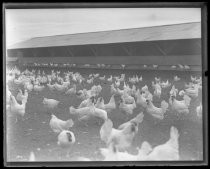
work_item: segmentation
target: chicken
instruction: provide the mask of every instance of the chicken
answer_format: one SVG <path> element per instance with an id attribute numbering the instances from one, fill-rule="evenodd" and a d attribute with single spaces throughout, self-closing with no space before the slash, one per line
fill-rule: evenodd
<path id="1" fill-rule="evenodd" d="M 46 108 L 53 109 L 57 107 L 60 102 L 61 101 L 58 101 L 54 99 L 52 99 L 44 98 L 43 100 L 43 104 Z"/>
<path id="2" fill-rule="evenodd" d="M 165 113 L 168 107 L 168 103 L 167 102 L 163 100 L 161 103 L 161 108 L 155 107 L 151 101 L 150 100 L 146 100 L 147 104 L 146 110 L 147 112 L 148 113 L 154 117 L 159 119 L 162 120 L 163 120 L 164 116 Z"/>
<path id="3" fill-rule="evenodd" d="M 54 83 L 53 85 L 49 82 L 47 85 L 50 90 L 50 91 L 54 91 L 55 87 L 54 88 Z"/>
<path id="4" fill-rule="evenodd" d="M 155 81 L 156 83 L 160 82 L 160 78 L 155 77 Z"/>
<path id="5" fill-rule="evenodd" d="M 107 113 L 105 110 L 98 108 L 94 107 L 93 117 L 94 116 L 104 120 L 105 122 L 108 118 Z"/>
<path id="6" fill-rule="evenodd" d="M 80 91 L 76 92 L 77 97 L 83 100 L 90 98 L 90 95 L 89 97 L 90 94 L 89 95 L 86 89 L 82 89 L 84 90 L 78 90 Z"/>
<path id="7" fill-rule="evenodd" d="M 174 95 L 176 98 L 177 92 L 178 94 L 178 89 L 176 89 L 174 85 L 173 85 L 171 89 L 169 94 L 172 95 Z"/>
<path id="8" fill-rule="evenodd" d="M 185 94 L 183 98 L 185 99 L 180 101 L 175 99 L 175 96 L 171 95 L 169 99 L 169 103 L 170 105 L 172 110 L 174 110 L 179 113 L 187 113 L 187 114 L 189 113 L 189 109 L 188 108 L 190 104 L 191 98 L 188 96 L 186 95 Z"/>
<path id="9" fill-rule="evenodd" d="M 194 82 L 198 79 L 197 78 L 192 76 L 191 74 L 191 81 Z"/>
<path id="10" fill-rule="evenodd" d="M 112 74 L 107 80 L 107 81 L 112 82 L 112 77 L 113 79 Z"/>
<path id="11" fill-rule="evenodd" d="M 105 106 L 103 97 L 99 97 L 97 100 L 96 105 L 95 103 L 95 107 L 105 110 Z"/>
<path id="12" fill-rule="evenodd" d="M 91 98 L 92 102 L 92 104 L 91 104 L 87 107 L 80 108 L 76 109 L 72 106 L 69 108 L 70 114 L 74 114 L 78 116 L 78 120 L 81 121 L 85 120 L 86 122 L 89 118 L 90 120 L 90 117 L 97 117 L 102 119 L 105 120 L 107 119 L 107 113 L 106 111 L 95 107 L 94 104 L 94 98 Z"/>
<path id="13" fill-rule="evenodd" d="M 100 134 L 101 140 L 105 142 L 109 147 L 111 145 L 109 144 L 114 144 L 118 150 L 124 150 L 131 146 L 133 139 L 137 133 L 139 124 L 143 121 L 143 117 L 144 117 L 143 113 L 140 113 L 138 116 L 133 119 L 119 126 L 118 129 L 113 128 L 113 124 L 111 120 L 109 119 L 106 120 L 102 126 L 100 130 Z"/>
<path id="14" fill-rule="evenodd" d="M 185 89 L 185 93 L 192 98 L 194 98 L 198 97 L 199 89 L 198 91 L 199 87 L 196 85 L 195 84 L 194 88 L 189 88 Z"/>
<path id="15" fill-rule="evenodd" d="M 116 88 L 116 92 L 117 90 L 116 94 L 120 95 L 120 96 L 124 94 L 125 92 L 125 90 L 122 90 L 118 88 Z"/>
<path id="16" fill-rule="evenodd" d="M 105 105 L 105 109 L 108 113 L 115 109 L 116 109 L 116 105 L 114 96 L 116 95 L 113 94 L 110 99 L 108 103 L 106 104 Z"/>
<path id="17" fill-rule="evenodd" d="M 152 86 L 155 90 L 154 91 L 154 95 L 158 97 L 159 98 L 160 98 L 162 89 L 161 88 L 160 84 L 158 83 L 154 84 L 154 83 L 153 81 Z"/>
<path id="18" fill-rule="evenodd" d="M 90 118 L 94 111 L 94 107 L 91 106 L 80 108 L 77 109 L 72 106 L 69 108 L 70 115 L 71 114 L 73 114 L 78 116 L 78 120 L 80 121 L 87 120 Z"/>
<path id="19" fill-rule="evenodd" d="M 151 101 L 153 101 L 153 95 L 148 91 L 150 90 L 145 90 L 147 91 L 142 91 L 142 96 L 147 99 Z"/>
<path id="20" fill-rule="evenodd" d="M 89 79 L 87 79 L 87 83 L 89 84 L 93 83 L 93 78 Z"/>
<path id="21" fill-rule="evenodd" d="M 21 85 L 22 84 L 22 80 L 20 78 L 16 79 L 16 78 L 13 80 L 16 85 Z"/>
<path id="22" fill-rule="evenodd" d="M 66 121 L 64 121 L 58 118 L 54 115 L 52 113 L 50 123 L 51 130 L 52 129 L 55 133 L 59 133 L 64 130 L 70 130 L 68 129 L 74 125 L 74 123 L 72 119 L 70 119 Z"/>
<path id="23" fill-rule="evenodd" d="M 174 76 L 174 81 L 179 81 L 181 79 L 177 76 Z"/>
<path id="24" fill-rule="evenodd" d="M 118 92 L 116 88 L 115 89 L 114 84 L 112 84 L 111 87 L 110 91 L 112 91 L 109 93 L 114 94 L 118 94 Z"/>
<path id="25" fill-rule="evenodd" d="M 120 86 L 120 80 L 116 80 L 118 81 L 115 81 L 115 84 L 117 88 Z"/>
<path id="26" fill-rule="evenodd" d="M 95 103 L 95 97 L 91 96 L 93 97 L 91 97 L 87 99 L 82 101 L 78 107 L 79 108 L 87 107 L 91 105 L 92 105 L 92 100 L 93 98 Z M 96 104 L 97 104 L 97 103 L 96 102 Z"/>
<path id="27" fill-rule="evenodd" d="M 99 77 L 100 80 L 105 80 L 105 74 L 103 77 Z"/>
<path id="28" fill-rule="evenodd" d="M 27 101 L 28 100 L 24 99 L 22 100 L 22 104 L 17 103 L 16 99 L 15 98 L 12 94 L 10 97 L 10 109 L 11 113 L 15 113 L 17 115 L 21 115 L 23 117 L 25 113 L 25 109 Z M 17 119 L 16 117 L 16 121 L 17 123 Z"/>
<path id="29" fill-rule="evenodd" d="M 173 125 L 170 130 L 170 139 L 165 143 L 161 145 L 159 145 L 153 148 L 151 152 L 151 146 L 147 146 L 149 150 L 148 149 L 149 153 L 146 155 L 142 155 L 141 153 L 141 157 L 139 154 L 139 160 L 142 161 L 175 161 L 179 160 L 179 143 L 178 141 L 179 137 L 179 133 L 177 129 Z M 147 144 L 149 144 L 148 142 Z"/>
<path id="30" fill-rule="evenodd" d="M 76 94 L 76 85 L 74 84 L 72 88 L 69 89 L 64 93 L 68 95 L 75 94 Z"/>
<path id="31" fill-rule="evenodd" d="M 104 99 L 102 97 L 98 98 L 97 103 L 96 101 L 95 107 L 101 109 L 106 110 L 109 114 L 112 110 L 116 109 L 115 98 L 114 100 L 114 95 L 112 95 L 108 104 L 104 104 Z"/>
<path id="32" fill-rule="evenodd" d="M 141 90 L 145 92 L 146 91 L 148 91 L 148 86 L 146 85 L 144 86 L 143 86 Z"/>
<path id="33" fill-rule="evenodd" d="M 54 88 L 58 91 L 62 93 L 65 92 L 68 87 L 65 85 L 61 85 L 56 82 L 54 85 Z"/>
<path id="34" fill-rule="evenodd" d="M 29 91 L 31 92 L 32 91 L 34 87 L 32 83 L 31 85 L 31 82 L 27 82 L 24 84 L 24 88 Z"/>
<path id="35" fill-rule="evenodd" d="M 179 96 L 184 96 L 186 94 L 184 90 L 180 90 L 179 92 Z"/>
<path id="36" fill-rule="evenodd" d="M 133 104 L 135 101 L 135 99 L 131 96 L 125 92 L 124 92 L 122 96 L 121 96 L 123 100 L 124 98 L 125 103 L 128 104 Z"/>
<path id="37" fill-rule="evenodd" d="M 73 132 L 67 130 L 63 130 L 63 132 L 62 130 L 58 136 L 58 140 L 57 144 L 63 148 L 67 148 L 75 143 L 75 136 Z"/>
<path id="38" fill-rule="evenodd" d="M 19 89 L 19 91 L 16 97 L 16 100 L 20 102 L 23 102 L 21 101 L 25 99 L 27 102 L 28 96 L 28 92 L 26 89 L 24 92 L 24 96 L 21 89 Z"/>
<path id="39" fill-rule="evenodd" d="M 146 98 L 142 96 L 142 92 L 141 94 L 138 88 L 136 95 L 136 99 L 137 98 L 136 104 L 143 107 L 144 108 L 146 108 L 147 107 Z"/>
<path id="40" fill-rule="evenodd" d="M 161 85 L 162 88 L 167 88 L 171 86 L 171 82 L 170 84 L 168 80 L 166 82 L 162 82 Z"/>
<path id="41" fill-rule="evenodd" d="M 42 85 L 35 84 L 34 87 L 34 91 L 39 92 L 44 91 L 42 90 L 46 87 L 44 86 L 40 86 Z"/>
<path id="42" fill-rule="evenodd" d="M 127 114 L 125 115 L 132 115 L 133 113 L 133 111 L 136 107 L 136 102 L 135 101 L 131 104 L 126 104 L 124 99 L 121 98 L 119 102 L 119 107 L 120 111 L 124 112 L 125 113 Z"/>

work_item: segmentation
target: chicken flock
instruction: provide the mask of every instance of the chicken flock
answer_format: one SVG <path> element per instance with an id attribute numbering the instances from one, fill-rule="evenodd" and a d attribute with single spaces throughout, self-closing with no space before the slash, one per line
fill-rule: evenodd
<path id="1" fill-rule="evenodd" d="M 88 121 L 94 118 L 100 126 L 99 134 L 101 139 L 105 144 L 107 148 L 100 148 L 101 155 L 104 157 L 104 161 L 173 161 L 180 160 L 179 149 L 179 130 L 175 127 L 171 125 L 168 141 L 163 144 L 152 147 L 150 143 L 145 141 L 137 147 L 138 153 L 134 155 L 127 152 L 127 149 L 131 146 L 134 139 L 138 133 L 139 127 L 144 119 L 145 113 L 151 116 L 156 120 L 161 123 L 167 112 L 173 113 L 178 116 L 184 114 L 195 113 L 188 110 L 192 100 L 197 98 L 202 89 L 202 78 L 195 77 L 191 76 L 191 82 L 185 85 L 184 89 L 179 91 L 173 83 L 181 80 L 178 76 L 174 76 L 173 81 L 162 81 L 160 77 L 155 77 L 151 84 L 152 92 L 147 85 L 140 88 L 139 84 L 143 82 L 143 78 L 136 75 L 128 78 L 123 74 L 116 76 L 108 75 L 110 77 L 102 76 L 98 73 L 89 74 L 85 79 L 79 72 L 63 72 L 53 70 L 48 74 L 38 69 L 34 69 L 30 71 L 27 69 L 22 72 L 16 67 L 6 71 L 6 114 L 10 114 L 16 116 L 16 124 L 20 120 L 24 120 L 25 111 L 28 100 L 28 96 L 33 92 L 38 94 L 47 89 L 51 92 L 58 92 L 63 95 L 72 97 L 76 97 L 81 100 L 80 104 L 76 107 L 72 105 L 68 108 L 69 116 L 75 116 L 78 121 L 83 122 L 85 126 L 88 126 Z M 77 139 L 71 129 L 75 123 L 71 118 L 67 119 L 59 119 L 55 114 L 51 113 L 51 119 L 49 119 L 49 125 L 53 132 L 57 134 L 57 145 L 66 149 L 74 145 Z M 114 128 L 113 122 L 109 117 L 115 109 L 126 116 L 126 122 Z M 53 98 L 46 98 L 44 97 L 42 101 L 43 106 L 50 112 L 63 103 Z M 107 83 L 110 87 L 110 99 L 106 104 L 104 98 L 100 94 L 102 90 L 101 83 Z M 13 95 L 9 88 L 9 82 L 19 86 L 17 96 Z M 202 119 L 202 103 L 200 102 L 198 107 L 194 110 L 198 119 Z M 165 89 L 169 89 L 168 100 L 162 98 L 162 94 Z M 141 107 L 141 111 L 136 116 L 131 118 L 135 108 Z M 36 161 L 34 152 L 30 153 L 29 161 Z M 154 98 L 159 99 L 161 105 L 157 106 L 154 102 Z M 92 160 L 85 157 L 80 157 L 79 160 L 88 161 Z M 92 86 L 89 90 L 85 87 L 86 83 Z M 83 89 L 78 90 L 77 85 L 83 86 Z M 182 99 L 177 99 L 177 96 L 182 97 Z M 96 86 L 95 80 L 99 81 Z"/>

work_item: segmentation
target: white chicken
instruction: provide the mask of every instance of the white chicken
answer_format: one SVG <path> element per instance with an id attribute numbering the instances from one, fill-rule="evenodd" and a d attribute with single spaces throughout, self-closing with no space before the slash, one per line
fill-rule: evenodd
<path id="1" fill-rule="evenodd" d="M 53 109 L 57 107 L 60 102 L 61 101 L 58 101 L 54 99 L 52 99 L 44 98 L 43 100 L 43 104 L 46 108 Z"/>
<path id="2" fill-rule="evenodd" d="M 39 92 L 44 91 L 42 90 L 46 87 L 43 85 L 42 85 L 35 84 L 34 87 L 34 91 Z"/>
<path id="3" fill-rule="evenodd" d="M 123 100 L 124 98 L 125 103 L 128 104 L 133 104 L 135 101 L 135 99 L 127 93 L 125 92 L 123 92 L 122 96 L 121 96 Z"/>
<path id="4" fill-rule="evenodd" d="M 28 82 L 24 84 L 24 88 L 29 91 L 31 92 L 32 91 L 34 87 L 32 83 L 31 85 L 31 82 Z"/>
<path id="5" fill-rule="evenodd" d="M 136 102 L 135 101 L 131 104 L 126 104 L 124 99 L 122 97 L 119 101 L 119 108 L 121 112 L 126 113 L 127 116 L 128 114 L 128 116 L 133 114 L 133 111 L 136 107 Z"/>
<path id="6" fill-rule="evenodd" d="M 112 77 L 113 79 L 112 74 L 107 80 L 107 81 L 112 82 Z"/>
<path id="7" fill-rule="evenodd" d="M 178 76 L 174 76 L 174 81 L 177 81 L 175 82 L 180 81 L 180 78 Z"/>
<path id="8" fill-rule="evenodd" d="M 194 82 L 195 82 L 197 78 L 192 76 L 191 74 L 191 81 Z"/>
<path id="9" fill-rule="evenodd" d="M 66 130 L 64 130 L 58 135 L 58 139 L 57 144 L 63 148 L 67 148 L 75 143 L 75 136 L 73 132 Z"/>
<path id="10" fill-rule="evenodd" d="M 85 120 L 85 121 L 89 120 L 91 116 L 93 116 L 95 109 L 94 105 L 93 101 L 94 102 L 92 98 L 92 104 L 90 106 L 86 107 L 79 108 L 77 109 L 73 107 L 74 106 L 69 107 L 69 110 L 70 114 L 76 115 L 77 116 L 79 121 L 81 121 Z"/>
<path id="11" fill-rule="evenodd" d="M 176 98 L 177 92 L 178 94 L 178 89 L 176 89 L 174 85 L 173 85 L 169 93 L 170 95 L 174 95 Z"/>
<path id="12" fill-rule="evenodd" d="M 148 113 L 154 117 L 159 119 L 162 120 L 163 120 L 164 116 L 165 113 L 168 108 L 168 104 L 167 102 L 163 100 L 161 103 L 161 107 L 159 108 L 154 106 L 154 105 L 150 100 L 146 100 L 147 104 L 146 110 L 147 112 Z"/>
<path id="13" fill-rule="evenodd" d="M 114 95 L 112 95 L 109 102 L 107 103 L 109 104 L 104 104 L 104 99 L 102 97 L 98 98 L 98 99 L 95 105 L 96 108 L 102 109 L 107 111 L 107 113 L 109 113 L 113 110 L 116 109 L 116 105 L 114 97 Z"/>
<path id="14" fill-rule="evenodd" d="M 99 79 L 103 81 L 104 79 L 105 81 L 105 74 L 103 77 L 99 77 Z"/>
<path id="15" fill-rule="evenodd" d="M 153 96 L 150 92 L 149 90 L 145 90 L 147 91 L 142 91 L 142 96 L 151 101 L 153 101 Z"/>
<path id="16" fill-rule="evenodd" d="M 162 82 L 161 85 L 162 88 L 167 88 L 171 86 L 171 82 L 170 84 L 168 80 L 166 82 Z"/>
<path id="17" fill-rule="evenodd" d="M 110 91 L 110 93 L 113 94 L 118 94 L 118 92 L 116 88 L 115 89 L 114 84 L 111 84 L 110 88 L 111 86 Z"/>
<path id="18" fill-rule="evenodd" d="M 188 114 L 189 113 L 189 109 L 188 109 L 190 104 L 191 98 L 189 96 L 185 95 L 184 96 L 183 98 L 185 99 L 180 101 L 175 99 L 175 96 L 171 95 L 169 99 L 169 103 L 171 107 L 171 109 L 179 113 L 184 113 Z"/>
<path id="19" fill-rule="evenodd" d="M 110 112 L 115 109 L 116 109 L 116 105 L 114 96 L 116 95 L 113 94 L 110 99 L 108 103 L 103 106 L 105 106 L 105 110 L 108 112 Z"/>
<path id="20" fill-rule="evenodd" d="M 54 88 L 58 91 L 62 93 L 65 92 L 68 87 L 65 85 L 61 85 L 56 82 L 54 85 Z"/>
<path id="21" fill-rule="evenodd" d="M 64 130 L 69 130 L 69 128 L 71 128 L 74 124 L 73 120 L 71 119 L 70 119 L 66 121 L 64 121 L 58 118 L 54 115 L 52 113 L 51 118 L 50 123 L 49 123 L 51 128 L 55 133 L 59 133 Z"/>
<path id="22" fill-rule="evenodd" d="M 146 91 L 148 91 L 148 86 L 146 85 L 142 87 L 141 90 L 145 92 Z"/>
<path id="23" fill-rule="evenodd" d="M 159 78 L 155 77 L 155 82 L 158 83 L 160 82 L 160 76 Z"/>
<path id="24" fill-rule="evenodd" d="M 117 88 L 120 86 L 120 80 L 116 80 L 118 81 L 115 81 L 115 84 Z"/>
<path id="25" fill-rule="evenodd" d="M 21 89 L 19 89 L 19 91 L 16 97 L 16 100 L 20 102 L 23 102 L 21 101 L 25 99 L 27 102 L 28 96 L 28 92 L 25 88 L 24 92 L 24 96 Z"/>
<path id="26" fill-rule="evenodd" d="M 94 99 L 94 102 L 95 104 L 95 97 L 91 97 L 87 99 L 82 101 L 78 107 L 79 108 L 87 107 L 91 105 L 92 105 L 92 101 L 93 101 L 92 99 Z M 96 102 L 96 104 L 97 104 L 97 103 Z"/>
<path id="27" fill-rule="evenodd" d="M 23 117 L 25 114 L 25 109 L 27 101 L 28 100 L 23 99 L 22 102 L 22 104 L 17 103 L 17 102 L 14 96 L 12 95 L 10 95 L 10 109 L 11 113 L 16 113 L 14 114 L 19 115 Z M 16 121 L 17 123 L 17 119 L 16 117 Z"/>
<path id="28" fill-rule="evenodd" d="M 179 143 L 178 141 L 179 137 L 179 133 L 177 129 L 173 125 L 170 130 L 170 138 L 166 143 L 157 146 L 152 149 L 151 146 L 147 146 L 149 150 L 148 149 L 149 153 L 146 155 L 139 155 L 139 160 L 142 161 L 175 161 L 179 160 Z M 149 143 L 146 144 L 149 145 Z M 143 144 L 145 144 L 144 142 Z"/>
<path id="29" fill-rule="evenodd" d="M 154 95 L 158 97 L 159 98 L 160 98 L 162 89 L 161 90 L 161 85 L 158 83 L 154 84 L 154 82 L 152 82 L 152 86 L 155 90 L 154 91 Z"/>
<path id="30" fill-rule="evenodd" d="M 143 107 L 144 108 L 146 108 L 147 107 L 146 98 L 142 96 L 142 92 L 141 94 L 138 88 L 136 95 L 136 100 L 137 98 L 136 103 L 136 104 Z"/>
<path id="31" fill-rule="evenodd" d="M 111 145 L 109 144 L 114 144 L 118 150 L 125 150 L 129 147 L 130 147 L 134 138 L 138 131 L 138 127 L 141 122 L 143 121 L 143 117 L 144 117 L 143 113 L 141 113 L 136 116 L 136 117 L 125 123 L 119 126 L 118 129 L 113 128 L 113 124 L 111 120 L 109 119 L 106 120 L 102 126 L 100 130 L 100 134 L 101 140 L 102 140 L 109 146 Z"/>
<path id="32" fill-rule="evenodd" d="M 75 94 L 76 94 L 76 86 L 77 85 L 73 84 L 72 88 L 69 89 L 64 93 L 68 95 Z"/>
<path id="33" fill-rule="evenodd" d="M 198 97 L 199 91 L 199 86 L 198 85 L 194 85 L 194 88 L 189 88 L 185 89 L 185 93 L 192 98 L 194 98 Z"/>

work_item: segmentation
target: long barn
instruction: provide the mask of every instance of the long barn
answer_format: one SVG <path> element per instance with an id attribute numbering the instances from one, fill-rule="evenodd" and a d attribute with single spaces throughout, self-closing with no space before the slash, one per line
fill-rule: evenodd
<path id="1" fill-rule="evenodd" d="M 201 22 L 192 22 L 194 23 L 189 23 L 169 25 L 149 27 L 126 29 L 118 30 L 83 33 L 62 35 L 39 37 L 34 38 L 21 42 L 9 47 L 7 51 L 8 60 L 16 61 L 21 65 L 38 63 L 45 64 L 51 63 L 64 64 L 76 64 L 79 68 L 86 64 L 94 67 L 98 64 L 110 65 L 110 68 L 120 68 L 120 64 L 125 64 L 128 69 L 143 69 L 145 64 L 149 68 L 153 68 L 153 65 L 158 65 L 158 69 L 163 70 L 171 70 L 173 65 L 190 65 L 190 70 L 201 71 L 202 60 L 201 53 Z"/>

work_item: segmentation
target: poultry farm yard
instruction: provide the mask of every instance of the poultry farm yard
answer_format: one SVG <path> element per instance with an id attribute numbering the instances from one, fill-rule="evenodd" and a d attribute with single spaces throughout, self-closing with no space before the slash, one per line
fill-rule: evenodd
<path id="1" fill-rule="evenodd" d="M 17 123 L 15 123 L 15 116 L 7 112 L 7 122 L 6 126 L 7 130 L 7 161 L 28 161 L 30 152 L 33 151 L 37 161 L 72 161 L 77 160 L 78 157 L 86 157 L 92 160 L 103 160 L 103 157 L 100 153 L 99 148 L 106 147 L 105 143 L 101 141 L 99 131 L 102 124 L 102 119 L 100 122 L 100 126 L 95 122 L 100 120 L 98 119 L 91 119 L 88 123 L 88 128 L 82 122 L 78 122 L 75 116 L 69 114 L 69 107 L 72 106 L 77 107 L 82 101 L 74 95 L 69 96 L 55 92 L 53 93 L 46 87 L 43 92 L 37 93 L 33 91 L 29 93 L 28 101 L 26 105 L 26 112 L 23 120 L 19 117 Z M 171 111 L 167 111 L 163 120 L 159 121 L 153 118 L 151 115 L 144 112 L 144 118 L 142 123 L 140 123 L 138 133 L 134 139 L 133 143 L 128 152 L 132 154 L 137 154 L 137 147 L 140 147 L 143 141 L 148 141 L 153 147 L 164 143 L 170 138 L 170 128 L 173 124 L 178 130 L 180 135 L 179 140 L 179 144 L 180 160 L 203 160 L 203 139 L 202 120 L 199 120 L 196 114 L 196 108 L 202 100 L 201 91 L 197 99 L 191 101 L 189 114 L 184 116 L 178 116 Z M 143 81 L 136 86 L 139 88 L 147 84 L 151 93 L 154 91 L 151 86 L 151 82 L 156 77 L 161 77 L 161 80 L 165 81 L 168 79 L 170 83 L 174 84 L 178 90 L 184 89 L 184 82 L 189 83 L 191 75 L 196 76 L 201 76 L 201 74 L 194 72 L 162 71 L 142 71 L 120 70 L 79 69 L 62 69 L 61 72 L 66 71 L 80 72 L 83 77 L 87 77 L 91 73 L 100 73 L 100 76 L 106 75 L 106 79 L 110 74 L 120 76 L 121 73 L 125 73 L 127 79 L 136 74 L 143 77 Z M 51 113 L 55 114 L 59 119 L 65 120 L 72 118 L 74 122 L 74 126 L 70 130 L 75 134 L 76 142 L 69 150 L 63 149 L 57 145 L 57 134 L 53 132 L 49 125 L 49 122 L 51 118 Z M 57 108 L 50 112 L 44 108 L 42 103 L 43 97 L 56 99 L 63 103 Z M 108 115 L 113 122 L 115 128 L 126 121 L 126 116 L 117 109 Z M 106 104 L 111 97 L 110 88 L 110 83 L 106 81 L 106 83 L 96 80 L 93 84 L 101 84 L 102 88 L 102 91 L 99 96 L 103 96 Z M 153 102 L 155 106 L 160 107 L 160 103 L 164 98 L 168 103 L 170 87 L 162 90 L 161 98 L 159 99 L 153 96 Z M 9 88 L 12 94 L 16 96 L 18 91 L 16 84 L 9 84 Z M 131 119 L 144 109 L 137 107 L 132 116 L 128 118 Z M 174 82 L 173 77 L 176 75 L 182 79 L 178 82 Z M 40 68 L 41 72 L 43 69 L 46 73 L 50 73 L 51 70 L 46 68 Z M 84 88 L 89 89 L 93 86 L 87 84 Z M 81 86 L 77 86 L 77 90 L 83 89 Z M 181 100 L 181 96 L 177 96 L 177 100 Z M 67 151 L 69 151 L 69 157 L 66 156 Z M 119 98 L 115 97 L 116 104 Z M 120 87 L 122 90 L 123 84 L 122 82 Z"/>

